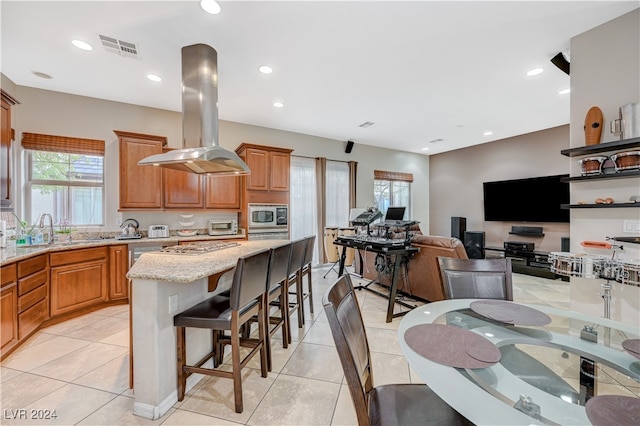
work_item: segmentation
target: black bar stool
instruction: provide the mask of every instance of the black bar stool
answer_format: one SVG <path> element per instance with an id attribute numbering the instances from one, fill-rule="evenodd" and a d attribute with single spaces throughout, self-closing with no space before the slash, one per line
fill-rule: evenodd
<path id="1" fill-rule="evenodd" d="M 193 373 L 232 378 L 234 383 L 235 410 L 240 414 L 243 410 L 241 370 L 256 354 L 260 353 L 262 377 L 267 377 L 267 354 L 264 319 L 265 283 L 267 279 L 271 250 L 266 250 L 238 259 L 229 296 L 216 295 L 174 316 L 177 335 L 177 352 L 178 400 L 182 401 L 184 397 L 187 377 Z M 186 350 L 185 331 L 186 327 L 211 329 L 213 334 L 212 350 L 194 365 L 186 365 Z M 241 327 L 255 315 L 258 319 L 258 338 L 241 338 Z M 224 347 L 227 343 L 231 345 L 232 371 L 223 371 L 215 368 L 221 364 L 224 352 Z M 241 360 L 240 346 L 252 348 L 250 352 Z M 214 361 L 214 369 L 201 367 L 210 359 Z M 229 331 L 228 337 L 224 332 Z"/>

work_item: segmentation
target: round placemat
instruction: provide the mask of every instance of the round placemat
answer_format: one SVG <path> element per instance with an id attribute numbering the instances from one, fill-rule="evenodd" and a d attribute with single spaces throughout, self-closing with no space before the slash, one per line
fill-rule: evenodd
<path id="1" fill-rule="evenodd" d="M 541 326 L 549 324 L 552 320 L 548 315 L 536 309 L 532 308 L 508 301 L 498 300 L 479 300 L 471 303 L 469 308 L 478 314 L 495 321 L 516 325 Z"/>
<path id="2" fill-rule="evenodd" d="M 627 352 L 636 357 L 640 359 L 640 339 L 628 339 L 622 342 L 622 346 Z"/>
<path id="3" fill-rule="evenodd" d="M 497 347 L 487 339 L 471 331 L 445 324 L 420 324 L 407 329 L 404 334 L 405 341 L 410 348 L 420 355 L 432 361 L 445 365 L 461 368 L 487 368 L 500 360 L 501 354 Z"/>
<path id="4" fill-rule="evenodd" d="M 609 426 L 613 425 L 624 426 L 637 426 L 640 422 L 640 398 L 616 395 L 600 395 L 593 397 L 586 402 L 585 407 L 586 413 L 588 418 L 594 426 Z"/>

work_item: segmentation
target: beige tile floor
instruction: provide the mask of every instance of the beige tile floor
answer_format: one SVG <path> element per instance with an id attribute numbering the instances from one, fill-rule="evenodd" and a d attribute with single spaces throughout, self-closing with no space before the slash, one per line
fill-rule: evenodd
<path id="1" fill-rule="evenodd" d="M 132 415 L 133 395 L 128 388 L 128 306 L 109 307 L 41 330 L 25 344 L 1 363 L 1 382 L 2 424 L 126 425 L 130 424 L 196 425 L 352 425 L 357 423 L 328 324 L 322 310 L 321 301 L 324 291 L 337 279 L 333 271 L 323 280 L 328 267 L 320 267 L 313 270 L 314 296 L 314 315 L 307 311 L 306 327 L 293 330 L 293 344 L 287 349 L 281 348 L 281 340 L 274 340 L 274 369 L 266 379 L 261 377 L 254 361 L 244 373 L 244 413 L 234 413 L 232 383 L 227 379 L 208 377 L 202 380 L 162 418 L 153 421 Z M 385 324 L 386 300 L 363 290 L 359 295 L 373 359 L 376 384 L 408 382 L 421 382 L 411 370 L 398 347 L 396 332 L 400 318 Z M 568 308 L 569 284 L 560 280 L 555 281 L 514 274 L 514 300 Z M 19 409 L 54 410 L 58 418 L 50 420 L 28 420 L 12 419 Z"/>

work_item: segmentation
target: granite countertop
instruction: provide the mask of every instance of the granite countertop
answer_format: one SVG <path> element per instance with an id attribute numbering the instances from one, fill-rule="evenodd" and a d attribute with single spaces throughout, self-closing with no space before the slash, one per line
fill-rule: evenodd
<path id="1" fill-rule="evenodd" d="M 240 240 L 245 238 L 245 234 L 239 234 L 236 236 L 219 236 L 197 235 L 190 237 L 173 236 L 165 238 L 147 238 L 120 240 L 113 238 L 99 239 L 74 240 L 67 242 L 41 245 L 21 246 L 9 245 L 5 248 L 0 248 L 0 266 L 26 259 L 41 254 L 52 252 L 58 252 L 76 249 L 115 245 L 156 245 L 169 245 L 176 244 L 180 242 L 235 239 Z"/>
<path id="2" fill-rule="evenodd" d="M 184 283 L 189 283 L 207 277 L 234 267 L 239 257 L 288 243 L 288 240 L 264 240 L 246 241 L 239 241 L 237 246 L 225 248 L 217 251 L 193 255 L 181 254 L 174 254 L 155 252 L 149 252 L 142 254 L 126 275 L 130 279 L 138 279 Z"/>

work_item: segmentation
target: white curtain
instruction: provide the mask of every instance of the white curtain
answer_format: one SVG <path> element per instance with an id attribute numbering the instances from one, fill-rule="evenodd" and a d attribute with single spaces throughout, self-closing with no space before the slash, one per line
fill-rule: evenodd
<path id="1" fill-rule="evenodd" d="M 326 215 L 326 227 L 348 227 L 349 223 L 350 201 L 349 164 L 345 162 L 327 160 L 326 165 L 326 195 L 326 203 L 325 207 Z"/>
<path id="2" fill-rule="evenodd" d="M 315 190 L 316 186 L 316 170 L 315 159 L 295 156 L 292 156 L 290 167 L 290 204 L 291 240 L 299 239 L 316 233 L 317 227 L 317 195 Z M 313 263 L 318 263 L 318 255 L 317 250 L 314 250 Z"/>

